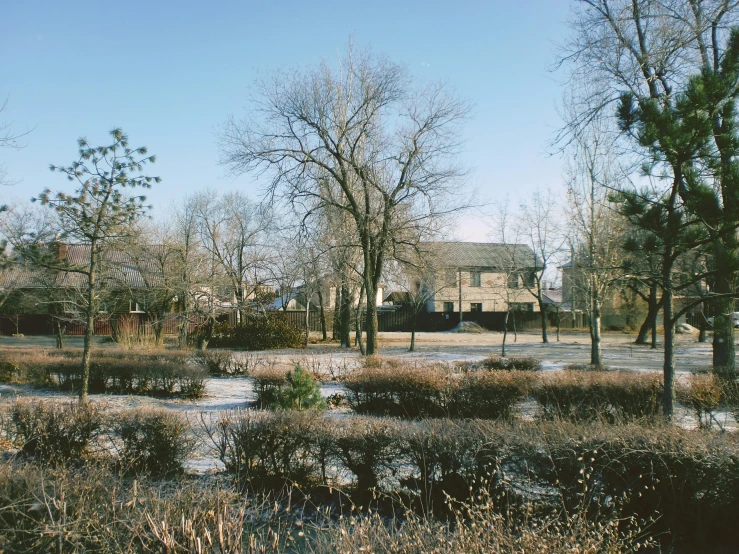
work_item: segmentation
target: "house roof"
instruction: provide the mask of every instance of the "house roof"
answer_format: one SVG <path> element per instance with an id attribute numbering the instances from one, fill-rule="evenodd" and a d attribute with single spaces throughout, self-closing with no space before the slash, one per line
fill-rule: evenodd
<path id="1" fill-rule="evenodd" d="M 162 278 L 161 262 L 166 264 L 166 260 L 160 260 L 158 255 L 162 253 L 164 247 L 160 245 L 147 246 L 140 256 L 134 256 L 122 250 L 110 249 L 103 254 L 105 265 L 103 278 L 114 280 L 125 286 L 139 288 L 161 284 Z M 83 286 L 86 280 L 85 275 L 72 271 L 43 271 L 24 265 L 14 265 L 0 271 L 0 288 L 35 288 L 52 286 L 59 287 L 72 287 Z M 80 243 L 78 244 L 62 244 L 59 258 L 65 261 L 70 270 L 87 267 L 91 245 Z"/>
<path id="2" fill-rule="evenodd" d="M 421 242 L 418 247 L 422 252 L 436 259 L 436 265 L 447 268 L 529 268 L 536 267 L 536 258 L 532 249 L 526 245 L 520 244 L 487 243 L 465 242 Z"/>

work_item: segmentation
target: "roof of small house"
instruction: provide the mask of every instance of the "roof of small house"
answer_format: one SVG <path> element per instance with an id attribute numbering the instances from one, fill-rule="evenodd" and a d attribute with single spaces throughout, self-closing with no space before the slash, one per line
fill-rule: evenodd
<path id="1" fill-rule="evenodd" d="M 533 268 L 537 266 L 535 254 L 531 248 L 526 245 L 519 244 L 486 243 L 468 242 L 423 242 L 418 245 L 421 253 L 433 257 L 437 266 L 445 268 L 485 268 L 489 269 L 514 268 Z"/>

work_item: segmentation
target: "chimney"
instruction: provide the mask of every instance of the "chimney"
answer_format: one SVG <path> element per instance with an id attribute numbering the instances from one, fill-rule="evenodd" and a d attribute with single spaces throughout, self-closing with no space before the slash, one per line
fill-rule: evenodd
<path id="1" fill-rule="evenodd" d="M 63 242 L 56 240 L 52 243 L 52 247 L 56 254 L 58 260 L 61 261 L 67 259 L 68 244 Z"/>

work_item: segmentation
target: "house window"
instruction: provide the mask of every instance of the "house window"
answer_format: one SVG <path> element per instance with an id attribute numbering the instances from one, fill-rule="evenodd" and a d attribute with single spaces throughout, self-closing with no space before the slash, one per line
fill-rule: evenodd
<path id="1" fill-rule="evenodd" d="M 135 300 L 131 299 L 129 309 L 130 313 L 144 313 L 144 309 L 146 307 L 142 304 L 137 303 Z"/>
<path id="2" fill-rule="evenodd" d="M 456 269 L 452 268 L 447 268 L 445 271 L 445 282 L 446 286 L 456 286 L 457 282 L 457 273 Z"/>
<path id="3" fill-rule="evenodd" d="M 470 311 L 473 312 L 482 312 L 482 303 L 471 303 L 470 306 Z"/>
<path id="4" fill-rule="evenodd" d="M 450 313 L 454 312 L 454 302 L 444 302 L 443 309 L 444 313 Z"/>
<path id="5" fill-rule="evenodd" d="M 508 288 L 519 288 L 520 284 L 520 277 L 519 273 L 515 272 L 512 273 L 508 275 Z"/>
<path id="6" fill-rule="evenodd" d="M 509 304 L 511 311 L 524 312 L 533 312 L 534 308 L 534 303 L 521 303 L 513 302 Z"/>
<path id="7" fill-rule="evenodd" d="M 481 285 L 481 272 L 477 271 L 471 271 L 470 274 L 470 286 L 473 287 L 480 287 Z"/>

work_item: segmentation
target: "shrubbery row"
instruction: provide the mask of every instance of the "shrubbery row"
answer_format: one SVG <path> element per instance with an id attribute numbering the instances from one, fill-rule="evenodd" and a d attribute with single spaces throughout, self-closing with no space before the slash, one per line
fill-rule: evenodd
<path id="1" fill-rule="evenodd" d="M 174 483 L 144 480 L 133 483 L 100 464 L 71 469 L 64 467 L 51 469 L 21 464 L 5 464 L 0 467 L 0 543 L 5 552 L 96 552 L 102 554 L 133 554 L 159 552 L 171 554 L 219 554 L 305 552 L 328 554 L 339 552 L 379 552 L 440 554 L 450 552 L 500 553 L 517 552 L 549 554 L 633 552 L 637 544 L 644 544 L 644 536 L 622 531 L 623 522 L 616 518 L 600 518 L 593 522 L 583 513 L 520 517 L 515 514 L 500 515 L 486 496 L 468 506 L 458 506 L 454 514 L 468 524 L 460 525 L 410 513 L 393 518 L 363 511 L 335 519 L 335 513 L 311 512 L 297 494 L 280 499 L 257 496 L 245 497 L 222 479 L 182 479 Z"/>
<path id="2" fill-rule="evenodd" d="M 414 422 L 362 417 L 326 418 L 311 412 L 242 413 L 220 419 L 219 455 L 227 470 L 252 487 L 278 487 L 290 482 L 304 488 L 318 485 L 341 486 L 367 496 L 373 491 L 395 495 L 403 491 L 433 510 L 444 509 L 447 495 L 456 500 L 470 500 L 482 487 L 494 491 L 499 510 L 528 500 L 543 508 L 589 506 L 601 515 L 614 512 L 645 519 L 660 515 L 651 531 L 670 531 L 676 535 L 711 537 L 711 541 L 732 538 L 739 513 L 739 440 L 731 434 L 717 434 L 685 430 L 669 425 L 626 425 L 550 423 L 509 423 L 482 421 L 423 420 Z"/>
<path id="3" fill-rule="evenodd" d="M 662 387 L 660 375 L 651 373 L 562 371 L 545 374 L 520 370 L 470 371 L 460 374 L 441 368 L 419 368 L 390 363 L 378 367 L 371 367 L 355 372 L 344 380 L 350 406 L 359 413 L 405 417 L 439 417 L 496 419 L 513 417 L 516 405 L 530 396 L 537 402 L 540 417 L 544 419 L 564 419 L 575 421 L 605 419 L 609 421 L 623 421 L 655 416 L 660 413 Z"/>
<path id="4" fill-rule="evenodd" d="M 191 398 L 200 398 L 204 393 L 204 379 L 208 372 L 200 365 L 191 363 L 191 356 L 184 353 L 169 353 L 160 355 L 147 355 L 127 354 L 124 358 L 105 354 L 93 356 L 90 366 L 89 393 L 146 394 L 164 396 L 181 396 Z M 1 363 L 8 381 L 28 382 L 38 385 L 57 386 L 64 390 L 78 390 L 82 380 L 79 357 L 68 355 L 31 355 L 8 357 Z"/>
<path id="5" fill-rule="evenodd" d="M 36 460 L 44 464 L 59 465 L 67 464 L 78 465 L 95 456 L 109 458 L 109 445 L 105 451 L 95 451 L 95 447 L 101 442 L 113 446 L 122 469 L 127 473 L 157 475 L 170 475 L 182 471 L 184 462 L 194 445 L 189 426 L 182 416 L 171 411 L 146 408 L 128 410 L 106 416 L 95 405 L 66 402 L 19 400 L 10 407 L 7 435 L 17 446 L 24 457 Z"/>

